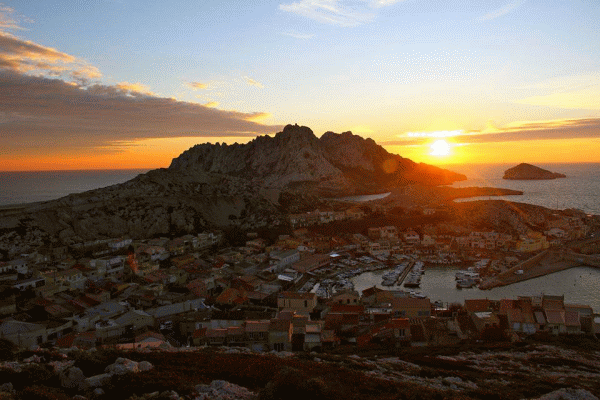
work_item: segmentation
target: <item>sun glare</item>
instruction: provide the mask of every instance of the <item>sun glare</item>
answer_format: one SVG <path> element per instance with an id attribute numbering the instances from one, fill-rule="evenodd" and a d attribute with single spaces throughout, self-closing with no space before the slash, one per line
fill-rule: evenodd
<path id="1" fill-rule="evenodd" d="M 450 147 L 448 143 L 444 140 L 437 140 L 431 144 L 431 151 L 430 155 L 437 156 L 448 156 L 450 153 Z"/>

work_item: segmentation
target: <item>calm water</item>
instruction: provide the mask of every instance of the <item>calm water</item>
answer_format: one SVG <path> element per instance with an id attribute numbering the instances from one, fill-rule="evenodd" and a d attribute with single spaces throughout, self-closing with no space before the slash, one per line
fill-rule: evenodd
<path id="1" fill-rule="evenodd" d="M 16 172 L 0 172 L 0 205 L 6 205 L 53 200 L 73 193 L 77 193 L 125 182 L 140 174 L 148 171 L 144 170 L 96 170 L 62 171 Z"/>
<path id="2" fill-rule="evenodd" d="M 519 190 L 525 194 L 518 196 L 510 196 L 490 197 L 494 199 L 501 199 L 538 205 L 554 209 L 561 209 L 576 208 L 590 214 L 600 215 L 600 163 L 583 163 L 581 164 L 536 164 L 536 166 L 555 172 L 563 173 L 568 177 L 559 179 L 534 181 L 514 181 L 501 179 L 505 170 L 514 166 L 498 164 L 488 165 L 454 165 L 446 168 L 467 175 L 468 181 L 455 182 L 452 187 L 487 186 Z M 468 201 L 476 199 L 488 199 L 488 197 L 482 197 L 460 200 L 456 201 Z"/>
<path id="3" fill-rule="evenodd" d="M 529 296 L 538 295 L 542 292 L 549 295 L 564 295 L 566 303 L 586 304 L 592 307 L 596 313 L 600 311 L 600 297 L 598 293 L 600 286 L 600 270 L 588 267 L 578 267 L 506 286 L 483 291 L 476 288 L 468 289 L 456 289 L 455 273 L 457 269 L 445 267 L 441 268 L 427 268 L 425 273 L 422 277 L 420 288 L 414 289 L 426 295 L 433 301 L 439 300 L 443 302 L 456 302 L 463 303 L 465 299 L 487 298 L 495 300 L 506 298 L 515 299 L 519 296 Z M 361 274 L 352 279 L 356 290 L 360 292 L 369 287 L 375 286 L 385 289 L 381 284 L 381 276 L 387 271 L 378 271 Z M 404 287 L 399 286 L 391 288 L 399 289 Z"/>

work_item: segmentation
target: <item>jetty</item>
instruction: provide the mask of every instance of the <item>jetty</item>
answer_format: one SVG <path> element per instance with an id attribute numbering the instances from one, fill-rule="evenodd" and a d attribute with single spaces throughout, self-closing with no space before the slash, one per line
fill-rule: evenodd
<path id="1" fill-rule="evenodd" d="M 587 255 L 573 252 L 569 250 L 560 251 L 556 250 L 546 250 L 493 277 L 484 278 L 478 287 L 483 290 L 508 285 L 576 267 L 585 266 L 600 268 L 600 255 Z"/>

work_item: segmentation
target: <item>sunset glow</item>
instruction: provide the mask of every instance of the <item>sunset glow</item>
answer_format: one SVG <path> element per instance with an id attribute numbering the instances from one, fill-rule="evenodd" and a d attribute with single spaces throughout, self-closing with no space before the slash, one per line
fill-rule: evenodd
<path id="1" fill-rule="evenodd" d="M 74 1 L 19 2 L 3 0 L 0 11 L 0 170 L 152 168 L 167 167 L 173 158 L 197 143 L 245 143 L 260 135 L 273 135 L 291 122 L 310 127 L 318 137 L 327 131 L 351 132 L 372 139 L 392 153 L 431 164 L 506 162 L 600 162 L 600 33 L 600 5 L 596 2 L 571 3 L 552 1 L 539 5 L 529 1 L 484 0 L 431 4 L 410 1 L 282 0 L 250 5 L 240 0 L 225 3 L 179 0 L 148 5 L 142 1 L 95 2 L 84 10 Z"/>
<path id="2" fill-rule="evenodd" d="M 430 154 L 434 156 L 448 156 L 450 153 L 450 147 L 448 143 L 444 140 L 437 140 L 431 144 L 431 152 Z"/>

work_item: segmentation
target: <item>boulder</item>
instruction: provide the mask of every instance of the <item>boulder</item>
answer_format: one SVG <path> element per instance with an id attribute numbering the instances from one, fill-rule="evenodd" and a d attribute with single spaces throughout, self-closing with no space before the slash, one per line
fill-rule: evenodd
<path id="1" fill-rule="evenodd" d="M 73 388 L 82 389 L 86 378 L 81 369 L 77 367 L 68 367 L 59 373 L 59 377 L 62 387 L 67 388 Z"/>
<path id="2" fill-rule="evenodd" d="M 154 368 L 153 366 L 150 362 L 146 361 L 142 361 L 138 363 L 138 368 L 140 372 L 150 370 Z"/>
<path id="3" fill-rule="evenodd" d="M 597 397 L 588 391 L 584 389 L 564 388 L 545 394 L 536 400 L 598 400 L 598 397 Z"/>
<path id="4" fill-rule="evenodd" d="M 108 383 L 109 382 L 112 375 L 107 373 L 96 375 L 95 375 L 86 379 L 85 380 L 84 386 L 87 388 L 96 388 L 101 387 Z"/>
<path id="5" fill-rule="evenodd" d="M 221 380 L 213 380 L 210 385 L 196 385 L 195 390 L 198 394 L 197 399 L 226 400 L 248 400 L 255 399 L 257 396 L 246 388 Z"/>
<path id="6" fill-rule="evenodd" d="M 106 367 L 105 372 L 112 375 L 116 374 L 117 375 L 122 375 L 128 372 L 133 372 L 135 373 L 139 372 L 139 363 L 125 358 L 119 357 L 114 363 Z"/>

